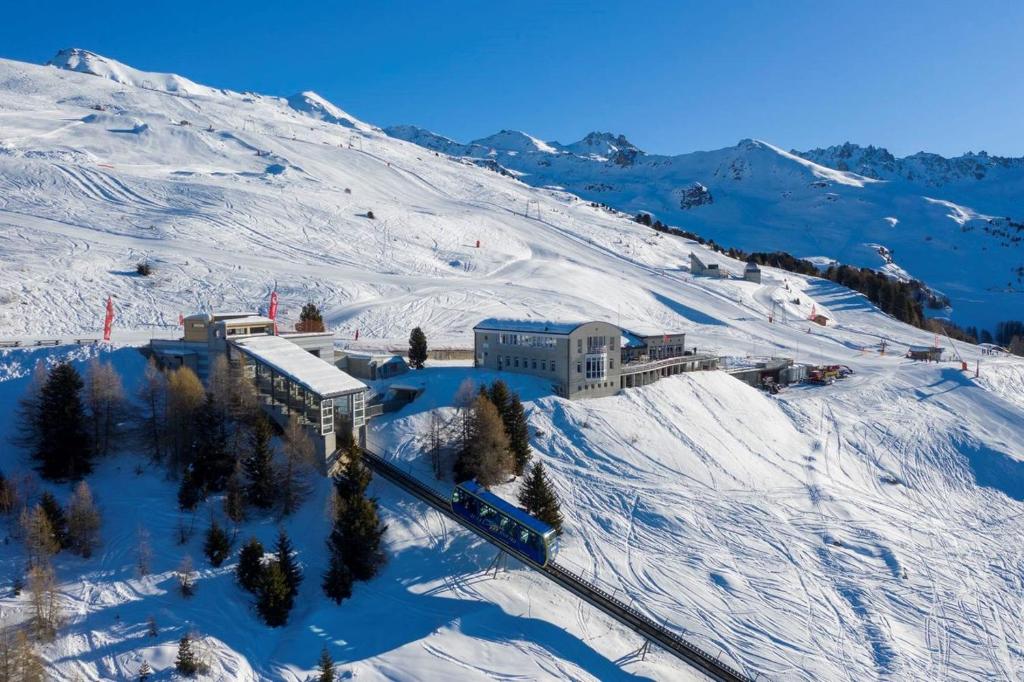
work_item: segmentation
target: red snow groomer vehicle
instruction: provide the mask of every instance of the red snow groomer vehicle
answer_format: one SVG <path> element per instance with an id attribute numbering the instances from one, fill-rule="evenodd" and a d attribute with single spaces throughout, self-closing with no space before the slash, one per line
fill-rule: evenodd
<path id="1" fill-rule="evenodd" d="M 818 385 L 828 385 L 833 384 L 838 376 L 838 371 L 833 371 L 826 367 L 815 367 L 808 371 L 806 382 L 811 384 Z"/>

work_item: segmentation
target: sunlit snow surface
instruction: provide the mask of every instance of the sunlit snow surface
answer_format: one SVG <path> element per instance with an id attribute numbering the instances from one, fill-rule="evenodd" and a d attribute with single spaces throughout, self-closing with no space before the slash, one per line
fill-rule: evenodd
<path id="1" fill-rule="evenodd" d="M 738 275 L 743 265 L 558 192 L 535 190 L 498 174 L 389 138 L 354 119 L 334 124 L 321 104 L 301 113 L 283 99 L 217 91 L 183 96 L 65 71 L 4 61 L 0 63 L 0 321 L 4 338 L 70 338 L 97 334 L 108 294 L 116 305 L 115 347 L 177 333 L 177 314 L 204 308 L 258 309 L 276 284 L 287 321 L 311 298 L 344 343 L 354 335 L 403 343 L 411 326 L 422 325 L 432 344 L 468 344 L 472 325 L 486 317 L 610 320 L 624 326 L 688 332 L 688 344 L 730 355 L 778 355 L 848 364 L 857 374 L 828 388 L 795 388 L 774 399 L 719 373 L 681 376 L 605 399 L 567 404 L 539 380 L 506 376 L 527 402 L 536 453 L 550 467 L 568 518 L 560 559 L 743 669 L 775 679 L 963 679 L 1020 677 L 1024 571 L 1019 540 L 1024 530 L 1024 364 L 985 356 L 978 381 L 958 371 L 959 364 L 919 365 L 899 358 L 909 344 L 933 344 L 933 335 L 898 324 L 843 287 L 766 268 L 763 284 L 693 278 L 687 270 L 690 250 Z M 275 631 L 258 625 L 246 595 L 231 583 L 232 564 L 211 570 L 201 556 L 201 536 L 177 547 L 175 485 L 141 459 L 127 455 L 103 463 L 90 480 L 105 518 L 103 549 L 90 561 L 60 554 L 57 564 L 67 624 L 44 654 L 60 679 L 131 678 L 144 656 L 158 671 L 172 665 L 178 637 L 191 627 L 205 636 L 217 679 L 306 679 L 325 643 L 347 674 L 363 679 L 689 678 L 690 669 L 657 649 L 639 662 L 637 636 L 518 566 L 487 579 L 494 550 L 381 481 L 372 484 L 388 524 L 388 569 L 338 608 L 317 587 L 324 562 L 326 482 L 288 526 L 307 573 L 289 626 Z M 445 364 L 400 379 L 428 387 L 413 406 L 372 423 L 372 444 L 426 478 L 431 474 L 417 440 L 431 407 L 447 408 L 460 381 L 496 377 Z M 0 429 L 10 434 L 13 407 L 37 356 L 62 357 L 57 351 L 0 351 Z M 187 602 L 174 592 L 173 570 L 188 552 L 201 572 L 197 597 Z M 155 574 L 142 580 L 133 575 L 135 536 L 140 522 L 152 535 Z M 143 364 L 135 349 L 110 354 L 133 389 Z M 8 475 L 29 470 L 24 454 L 5 445 L 0 465 Z M 240 534 L 273 542 L 275 521 L 249 521 Z M 4 621 L 24 618 L 27 596 L 0 599 Z M 19 545 L 0 547 L 5 576 L 21 566 Z M 213 500 L 195 515 L 199 532 L 220 503 Z M 833 320 L 826 328 L 805 322 L 812 308 Z M 142 258 L 154 262 L 153 277 L 133 274 Z M 156 640 L 144 636 L 149 614 L 162 629 Z M 973 369 L 978 351 L 957 345 Z M 78 363 L 95 351 L 73 349 Z M 67 486 L 48 486 L 65 501 Z M 515 483 L 498 490 L 511 499 Z"/>

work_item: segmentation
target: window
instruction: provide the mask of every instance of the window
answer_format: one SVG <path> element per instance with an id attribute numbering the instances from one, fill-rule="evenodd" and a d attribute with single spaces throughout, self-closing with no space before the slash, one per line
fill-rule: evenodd
<path id="1" fill-rule="evenodd" d="M 577 339 L 577 352 L 582 354 L 583 350 L 583 345 L 582 347 L 583 342 L 582 338 L 578 338 L 580 339 Z"/>
<path id="2" fill-rule="evenodd" d="M 550 364 L 550 370 L 553 372 L 557 371 L 556 370 L 556 364 L 554 360 L 552 360 Z"/>
<path id="3" fill-rule="evenodd" d="M 536 359 L 533 359 L 531 362 L 531 369 L 537 370 L 537 363 Z"/>
<path id="4" fill-rule="evenodd" d="M 609 359 L 608 364 L 609 369 L 614 369 L 614 359 Z"/>
<path id="5" fill-rule="evenodd" d="M 546 360 L 542 360 L 541 363 L 541 367 L 540 367 L 542 371 L 546 371 L 547 369 L 547 362 Z"/>
<path id="6" fill-rule="evenodd" d="M 587 379 L 602 380 L 606 377 L 607 356 L 603 354 L 588 354 L 585 359 L 586 369 L 585 376 Z"/>
<path id="7" fill-rule="evenodd" d="M 577 374 L 581 374 L 583 370 L 582 369 L 582 363 L 578 362 L 577 361 L 577 365 L 576 370 Z"/>
<path id="8" fill-rule="evenodd" d="M 602 353 L 606 351 L 608 346 L 608 336 L 587 336 L 587 353 Z"/>
<path id="9" fill-rule="evenodd" d="M 519 359 L 517 356 L 514 360 L 514 365 L 517 369 L 519 366 Z"/>

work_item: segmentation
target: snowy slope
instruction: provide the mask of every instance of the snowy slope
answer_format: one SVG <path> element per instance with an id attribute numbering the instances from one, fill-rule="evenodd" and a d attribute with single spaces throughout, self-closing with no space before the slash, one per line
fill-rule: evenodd
<path id="1" fill-rule="evenodd" d="M 447 154 L 487 159 L 519 173 L 520 180 L 536 186 L 561 186 L 585 198 L 632 213 L 650 211 L 663 221 L 748 251 L 784 249 L 800 257 L 822 257 L 920 279 L 952 299 L 954 320 L 992 328 L 998 320 L 1018 318 L 1024 308 L 1024 215 L 1019 198 L 1024 190 L 1024 161 L 972 153 L 951 160 L 924 152 L 898 160 L 885 150 L 848 144 L 804 153 L 788 152 L 766 142 L 745 139 L 731 148 L 671 156 L 646 154 L 620 135 L 592 133 L 573 144 L 543 143 L 523 133 L 508 131 L 463 145 L 411 125 L 388 128 L 388 134 Z M 944 201 L 971 217 L 963 222 L 932 200 Z M 888 263 L 879 246 L 895 256 L 895 264 Z"/>
<path id="2" fill-rule="evenodd" d="M 572 404 L 550 396 L 541 381 L 511 377 L 527 403 L 537 451 L 554 474 L 569 520 L 561 557 L 744 669 L 775 679 L 964 679 L 1019 676 L 1023 561 L 1018 545 L 1024 510 L 1024 363 L 984 358 L 980 380 L 965 379 L 951 364 L 917 366 L 900 358 L 907 345 L 932 343 L 934 337 L 883 316 L 861 296 L 825 281 L 765 268 L 763 284 L 693 277 L 687 268 L 690 251 L 736 275 L 743 264 L 649 229 L 558 189 L 541 189 L 385 135 L 317 98 L 286 99 L 211 90 L 186 94 L 107 78 L 130 68 L 103 58 L 98 75 L 0 60 L 0 321 L 6 337 L 65 337 L 97 333 L 107 294 L 116 305 L 115 346 L 178 333 L 177 314 L 201 308 L 258 308 L 276 284 L 286 319 L 313 298 L 343 343 L 353 336 L 400 341 L 419 324 L 432 344 L 469 343 L 471 325 L 488 316 L 617 320 L 627 327 L 687 331 L 689 344 L 731 355 L 778 355 L 849 364 L 858 374 L 833 388 L 795 389 L 776 400 L 719 374 L 684 376 L 607 399 Z M 483 580 L 494 551 L 382 482 L 373 484 L 389 525 L 389 568 L 341 608 L 325 603 L 315 585 L 323 564 L 323 487 L 289 525 L 308 573 L 292 624 L 276 631 L 259 627 L 225 569 L 203 571 L 197 598 L 185 603 L 173 593 L 171 571 L 186 550 L 201 564 L 197 538 L 185 549 L 166 541 L 178 519 L 172 493 L 158 471 L 135 475 L 133 457 L 107 462 L 91 479 L 107 522 L 103 555 L 89 562 L 61 556 L 58 568 L 70 623 L 45 654 L 61 678 L 106 679 L 131 674 L 142 655 L 160 669 L 172 661 L 175 639 L 189 626 L 206 634 L 221 678 L 303 680 L 325 642 L 349 674 L 370 679 L 470 678 L 689 679 L 689 670 L 661 651 L 636 660 L 637 637 L 521 569 Z M 700 162 L 730 183 L 757 176 L 766 191 L 782 191 L 798 178 L 844 192 L 874 192 L 886 183 L 827 167 L 759 142 L 745 142 L 726 166 L 711 152 Z M 408 409 L 373 423 L 373 444 L 428 475 L 415 438 L 430 407 L 446 407 L 461 379 L 492 380 L 465 367 L 436 367 L 402 380 L 424 382 L 428 392 Z M 34 352 L 2 351 L 0 401 L 9 406 L 23 389 Z M 133 538 L 139 520 L 148 524 L 157 549 L 156 575 L 142 581 L 131 574 Z M 592 140 L 593 155 L 624 160 L 636 149 L 612 136 Z M 142 367 L 134 349 L 112 354 L 131 380 Z M 145 617 L 153 611 L 166 631 L 156 643 L 144 638 Z M 5 471 L 28 469 L 22 453 L 7 448 L 0 463 Z M 18 619 L 25 601 L 3 596 L 0 616 Z M 518 137 L 522 155 L 564 156 L 529 141 Z M 273 522 L 251 522 L 243 532 L 271 538 Z M 21 559 L 13 543 L 0 550 L 6 571 Z M 833 320 L 827 328 L 805 322 L 812 307 Z M 133 266 L 143 258 L 154 262 L 154 276 L 137 277 Z M 10 431 L 10 410 L 0 417 L 1 437 Z M 973 366 L 977 349 L 958 347 Z"/>

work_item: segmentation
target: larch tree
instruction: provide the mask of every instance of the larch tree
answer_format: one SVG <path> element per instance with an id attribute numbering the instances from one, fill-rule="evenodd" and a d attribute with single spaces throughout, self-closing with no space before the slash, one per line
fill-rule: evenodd
<path id="1" fill-rule="evenodd" d="M 277 482 L 282 516 L 289 516 L 300 507 L 311 488 L 309 479 L 314 466 L 315 449 L 307 431 L 293 414 L 284 432 L 283 461 L 279 468 Z"/>
<path id="2" fill-rule="evenodd" d="M 474 402 L 472 410 L 472 421 L 467 446 L 456 463 L 456 481 L 474 479 L 483 486 L 488 487 L 506 480 L 513 468 L 508 439 L 500 416 L 494 404 L 484 395 L 479 395 Z"/>
<path id="3" fill-rule="evenodd" d="M 69 542 L 71 551 L 86 558 L 90 557 L 99 543 L 99 533 L 101 526 L 101 518 L 88 485 L 85 481 L 80 481 L 77 485 L 69 502 L 67 514 Z"/>
<path id="4" fill-rule="evenodd" d="M 38 566 L 48 566 L 52 556 L 60 550 L 60 544 L 56 538 L 50 520 L 41 505 L 36 505 L 32 510 L 26 509 L 22 511 L 20 521 L 28 567 L 31 569 Z"/>
<path id="5" fill-rule="evenodd" d="M 40 463 L 40 470 L 43 477 L 53 480 L 79 479 L 91 471 L 94 449 L 82 399 L 84 383 L 76 369 L 70 363 L 61 363 L 51 369 L 38 397 L 33 425 L 35 432 L 33 457 Z"/>
<path id="6" fill-rule="evenodd" d="M 92 429 L 92 437 L 96 452 L 99 456 L 107 456 L 117 447 L 121 433 L 121 426 L 127 415 L 123 383 L 120 375 L 111 362 L 102 362 L 96 357 L 89 362 L 86 378 L 86 402 Z"/>
<path id="7" fill-rule="evenodd" d="M 428 357 L 427 339 L 424 333 L 420 327 L 416 327 L 410 332 L 409 343 L 409 349 L 408 353 L 410 366 L 416 369 L 422 369 Z"/>
<path id="8" fill-rule="evenodd" d="M 60 625 L 61 615 L 55 578 L 52 568 L 48 564 L 33 566 L 28 572 L 28 587 L 31 594 L 32 614 L 32 626 L 38 640 L 47 641 L 52 639 Z"/>
<path id="9" fill-rule="evenodd" d="M 139 433 L 151 459 L 156 462 L 162 461 L 166 450 L 165 444 L 166 432 L 168 389 L 167 378 L 157 366 L 155 359 L 151 357 L 147 364 L 138 395 L 142 408 L 139 418 Z"/>
<path id="10" fill-rule="evenodd" d="M 166 430 L 168 434 L 168 439 L 170 459 L 169 463 L 173 472 L 178 473 L 192 460 L 196 437 L 196 416 L 206 400 L 206 394 L 200 381 L 194 372 L 188 367 L 180 367 L 169 374 L 168 386 Z"/>

